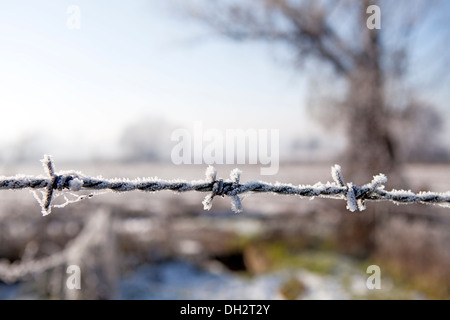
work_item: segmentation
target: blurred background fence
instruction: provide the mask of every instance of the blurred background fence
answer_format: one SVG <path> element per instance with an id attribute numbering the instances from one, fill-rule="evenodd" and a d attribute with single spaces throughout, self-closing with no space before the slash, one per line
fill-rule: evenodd
<path id="1" fill-rule="evenodd" d="M 139 192 L 129 193 L 114 192 L 88 198 L 89 193 L 81 196 L 89 200 L 59 209 L 47 216 L 41 217 L 32 196 L 17 190 L 2 190 L 2 218 L 2 235 L 0 251 L 7 260 L 0 261 L 0 278 L 7 283 L 0 285 L 3 298 L 114 299 L 153 298 L 236 298 L 234 290 L 242 290 L 242 298 L 292 299 L 303 298 L 406 298 L 447 297 L 449 256 L 447 248 L 450 238 L 447 230 L 450 222 L 448 210 L 430 207 L 425 212 L 420 204 L 396 207 L 382 202 L 367 204 L 381 208 L 376 227 L 372 227 L 371 247 L 367 247 L 368 235 L 364 229 L 345 230 L 349 225 L 344 219 L 364 219 L 365 212 L 358 213 L 343 212 L 342 202 L 331 199 L 308 201 L 300 198 L 257 193 L 245 199 L 246 210 L 237 215 L 231 211 L 227 201 L 217 199 L 211 213 L 203 212 L 200 204 L 203 192 L 189 194 L 166 192 L 145 195 Z M 322 164 L 286 167 L 287 177 L 292 178 L 295 171 L 294 183 L 311 182 L 315 175 L 325 177 L 326 170 Z M 383 290 L 378 293 L 365 289 L 365 268 L 372 263 L 378 263 L 383 271 Z M 415 176 L 417 185 L 442 188 L 449 171 L 436 170 L 436 166 L 429 166 L 426 180 Z M 154 170 L 170 172 L 169 176 L 184 173 L 193 176 L 200 168 L 173 170 L 168 166 L 143 164 L 141 170 Z M 66 271 L 69 265 L 79 266 L 81 271 L 81 290 L 68 288 L 67 281 L 71 274 Z M 210 192 L 219 179 L 210 177 L 193 183 Z M 179 187 L 187 182 L 173 179 L 169 181 L 157 180 L 168 188 L 174 183 Z M 230 284 L 212 294 L 211 288 L 224 281 Z M 96 181 L 123 183 L 135 183 L 98 177 Z M 335 171 L 336 181 L 327 186 L 335 188 L 343 178 Z M 105 171 L 111 173 L 115 170 L 125 172 L 123 165 L 110 167 Z M 21 176 L 24 180 L 33 181 L 33 177 Z M 249 167 L 249 173 L 255 175 L 255 168 Z M 304 191 L 312 187 L 304 185 L 299 188 Z M 186 290 L 186 279 L 192 280 Z M 77 188 L 79 193 L 90 189 Z M 47 183 L 57 190 L 57 184 Z M 78 171 L 78 179 L 85 177 Z M 42 205 L 47 197 L 44 191 Z M 14 181 L 9 177 L 1 181 Z M 46 183 L 52 179 L 43 177 Z M 58 203 L 57 197 L 51 201 Z"/>

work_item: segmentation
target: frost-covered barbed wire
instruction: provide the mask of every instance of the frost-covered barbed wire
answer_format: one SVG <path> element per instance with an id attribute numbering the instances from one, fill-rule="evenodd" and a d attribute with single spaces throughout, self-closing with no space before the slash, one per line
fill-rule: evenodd
<path id="1" fill-rule="evenodd" d="M 396 190 L 386 191 L 384 185 L 388 178 L 383 174 L 374 176 L 372 181 L 362 186 L 357 186 L 350 182 L 346 184 L 339 165 L 333 165 L 331 172 L 334 182 L 318 183 L 311 185 L 297 185 L 281 183 L 269 183 L 260 181 L 240 182 L 241 171 L 237 169 L 232 170 L 228 180 L 217 179 L 217 170 L 210 165 L 206 171 L 206 179 L 190 182 L 182 180 L 162 180 L 158 178 L 138 179 L 133 180 L 125 179 L 105 179 L 101 177 L 88 177 L 79 172 L 67 171 L 56 173 L 51 156 L 46 155 L 42 161 L 48 176 L 32 176 L 18 175 L 11 177 L 0 177 L 0 190 L 11 190 L 28 188 L 33 190 L 35 197 L 41 206 L 43 215 L 49 214 L 52 207 L 62 207 L 68 204 L 92 197 L 95 193 L 87 195 L 77 195 L 76 192 L 83 190 L 107 190 L 115 192 L 125 192 L 137 190 L 148 192 L 155 192 L 165 190 L 180 192 L 196 191 L 209 193 L 202 202 L 205 210 L 210 210 L 215 196 L 229 196 L 232 200 L 232 210 L 237 213 L 242 211 L 241 195 L 247 193 L 271 193 L 285 195 L 294 195 L 312 199 L 316 197 L 324 198 L 343 199 L 347 201 L 347 209 L 352 212 L 359 210 L 363 211 L 367 200 L 382 201 L 380 200 L 391 201 L 398 204 L 403 203 L 410 204 L 415 203 L 439 205 L 445 207 L 450 207 L 450 191 L 444 193 L 428 192 L 415 193 L 409 190 Z M 53 205 L 55 194 L 64 196 L 65 202 L 61 205 Z M 36 192 L 40 189 L 44 189 L 40 198 Z M 68 193 L 76 198 L 71 200 L 67 197 Z"/>

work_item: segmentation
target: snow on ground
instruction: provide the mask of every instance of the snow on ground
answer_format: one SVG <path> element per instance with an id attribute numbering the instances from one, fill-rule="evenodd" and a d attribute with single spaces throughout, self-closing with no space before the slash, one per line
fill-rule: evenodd
<path id="1" fill-rule="evenodd" d="M 152 265 L 143 265 L 121 279 L 119 286 L 119 292 L 118 299 L 161 300 L 169 299 L 178 300 L 190 299 L 197 300 L 219 300 L 252 299 L 273 300 L 284 299 L 280 289 L 284 283 L 295 277 L 304 286 L 304 290 L 296 299 L 319 300 L 341 300 L 370 297 L 373 292 L 367 288 L 366 283 L 368 275 L 359 270 L 347 259 L 342 258 L 339 268 L 332 274 L 320 274 L 301 269 L 286 269 L 262 274 L 250 277 L 250 276 L 215 268 L 211 270 L 200 268 L 186 261 L 178 260 Z M 386 296 L 393 292 L 392 282 L 385 276 L 382 282 Z M 420 298 L 420 296 L 411 294 L 411 298 Z M 409 294 L 404 292 L 398 292 L 398 294 Z"/>
<path id="2" fill-rule="evenodd" d="M 212 272 L 202 269 L 183 261 L 173 261 L 161 264 L 142 266 L 126 277 L 120 283 L 120 290 L 119 299 L 192 299 L 196 300 L 213 299 L 224 299 L 228 300 L 233 299 L 280 299 L 281 297 L 277 291 L 280 281 L 280 275 L 270 274 L 252 279 L 226 272 Z"/>

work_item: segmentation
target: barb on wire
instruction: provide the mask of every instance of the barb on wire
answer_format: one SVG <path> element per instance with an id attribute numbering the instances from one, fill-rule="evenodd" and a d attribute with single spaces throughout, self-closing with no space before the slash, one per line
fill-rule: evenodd
<path id="1" fill-rule="evenodd" d="M 32 189 L 36 198 L 41 206 L 43 215 L 49 214 L 52 207 L 62 207 L 69 203 L 76 202 L 93 196 L 93 194 L 77 196 L 75 193 L 81 190 L 108 190 L 116 192 L 124 192 L 138 190 L 148 192 L 154 192 L 164 190 L 171 190 L 177 192 L 195 191 L 200 192 L 209 192 L 202 202 L 205 210 L 210 210 L 215 196 L 229 196 L 232 200 L 232 211 L 237 212 L 242 212 L 241 194 L 248 193 L 272 193 L 286 195 L 295 195 L 306 198 L 318 197 L 323 198 L 344 199 L 347 203 L 347 209 L 352 212 L 359 210 L 364 211 L 366 200 L 387 200 L 398 204 L 403 203 L 409 204 L 413 203 L 432 204 L 450 208 L 450 191 L 444 193 L 426 192 L 413 193 L 412 191 L 400 190 L 387 191 L 383 188 L 388 178 L 383 174 L 375 175 L 371 182 L 362 186 L 357 186 L 350 182 L 346 184 L 343 178 L 340 165 L 332 166 L 331 174 L 334 182 L 323 183 L 319 182 L 313 185 L 297 185 L 278 183 L 274 184 L 260 181 L 240 182 L 241 170 L 235 169 L 231 172 L 229 180 L 217 179 L 217 170 L 210 165 L 206 171 L 206 179 L 191 182 L 180 180 L 163 180 L 156 178 L 131 180 L 127 179 L 104 179 L 100 177 L 94 178 L 85 176 L 79 172 L 68 171 L 57 174 L 55 171 L 52 158 L 46 155 L 42 161 L 48 176 L 30 176 L 18 175 L 11 177 L 0 177 L 0 190 L 22 189 L 27 188 Z M 55 191 L 75 195 L 75 200 L 70 200 L 64 195 L 66 202 L 62 205 L 53 205 Z M 44 189 L 41 199 L 35 192 L 39 189 Z"/>

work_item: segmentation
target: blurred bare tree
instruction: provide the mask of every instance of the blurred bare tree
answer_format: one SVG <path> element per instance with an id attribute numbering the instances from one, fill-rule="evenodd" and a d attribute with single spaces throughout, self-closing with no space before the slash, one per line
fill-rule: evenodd
<path id="1" fill-rule="evenodd" d="M 403 136 L 402 143 L 399 147 L 399 151 L 407 162 L 445 162 L 449 160 L 449 154 L 436 138 L 442 130 L 444 123 L 442 116 L 433 108 L 426 103 L 416 101 L 412 100 L 405 108 L 398 111 L 398 113 L 393 115 L 397 122 L 397 126 L 395 128 L 397 136 Z"/>
<path id="2" fill-rule="evenodd" d="M 309 90 L 310 111 L 327 127 L 344 129 L 348 144 L 343 155 L 344 177 L 358 184 L 364 183 L 373 175 L 382 172 L 388 174 L 390 187 L 405 186 L 402 176 L 400 162 L 419 153 L 424 154 L 430 150 L 430 146 L 436 144 L 439 118 L 427 100 L 426 106 L 419 103 L 421 97 L 417 89 L 423 89 L 424 85 L 436 85 L 436 80 L 442 84 L 447 76 L 449 55 L 442 52 L 449 38 L 448 15 L 449 3 L 441 0 L 428 1 L 324 0 L 214 0 L 199 0 L 182 3 L 183 10 L 221 36 L 238 42 L 259 41 L 295 54 L 294 65 L 301 68 L 310 79 L 317 81 Z M 368 210 L 364 215 L 343 215 L 339 236 L 340 247 L 348 252 L 365 255 L 374 251 L 376 234 L 388 221 L 388 208 L 379 206 Z M 381 12 L 379 16 L 382 28 L 368 28 L 376 16 L 370 5 L 377 5 Z M 418 47 L 422 53 L 421 60 L 414 54 Z M 435 83 L 425 83 L 431 78 Z M 427 68 L 418 68 L 418 63 Z M 411 78 L 419 82 L 412 84 Z M 425 43 L 432 37 L 434 41 Z"/>
<path id="3" fill-rule="evenodd" d="M 398 163 L 403 157 L 399 154 L 402 149 L 397 146 L 404 142 L 396 136 L 396 125 L 399 117 L 393 117 L 393 110 L 399 115 L 404 114 L 396 109 L 403 108 L 390 98 L 390 89 L 400 82 L 399 87 L 403 89 L 409 63 L 409 52 L 412 42 L 417 40 L 417 36 L 426 22 L 446 4 L 441 1 L 386 1 L 364 0 L 359 1 L 301 0 L 260 0 L 226 1 L 197 1 L 188 8 L 190 15 L 202 22 L 225 37 L 238 41 L 261 41 L 276 45 L 286 46 L 296 53 L 296 62 L 305 68 L 311 68 L 308 74 L 315 75 L 327 74 L 332 76 L 326 81 L 322 81 L 326 87 L 328 99 L 314 100 L 314 113 L 327 123 L 334 122 L 333 126 L 342 126 L 346 133 L 348 145 L 345 155 L 346 168 L 350 168 L 348 174 L 353 181 L 362 182 L 372 175 L 383 171 L 392 177 L 399 173 Z M 367 22 L 373 13 L 367 8 L 375 4 L 381 8 L 381 29 L 369 29 Z M 313 90 L 311 94 L 319 96 L 318 90 Z M 334 86 L 335 94 L 329 94 Z"/>

